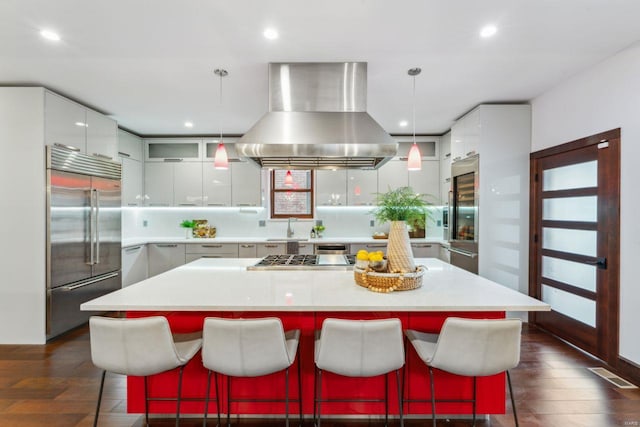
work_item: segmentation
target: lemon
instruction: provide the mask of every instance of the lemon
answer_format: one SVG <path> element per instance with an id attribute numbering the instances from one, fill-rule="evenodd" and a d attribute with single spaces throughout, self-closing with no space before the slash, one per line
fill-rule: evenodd
<path id="1" fill-rule="evenodd" d="M 364 250 L 357 252 L 356 258 L 359 260 L 365 260 L 365 261 L 369 259 L 369 255 L 367 251 L 362 251 Z"/>

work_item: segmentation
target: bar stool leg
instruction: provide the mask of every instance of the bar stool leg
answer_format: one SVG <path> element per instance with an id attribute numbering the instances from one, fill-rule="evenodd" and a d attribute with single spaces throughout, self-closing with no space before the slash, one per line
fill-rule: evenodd
<path id="1" fill-rule="evenodd" d="M 149 406 L 148 391 L 147 376 L 145 376 L 144 379 L 144 385 L 145 405 L 145 426 L 149 427 L 149 420 L 148 415 L 149 411 L 148 404 Z"/>
<path id="2" fill-rule="evenodd" d="M 322 371 L 318 369 L 318 393 L 319 397 L 317 400 L 317 408 L 318 412 L 317 419 L 317 427 L 321 427 L 321 411 L 322 389 Z"/>
<path id="3" fill-rule="evenodd" d="M 404 369 L 402 375 L 400 373 L 398 369 L 396 372 L 397 389 L 398 395 L 399 412 L 400 426 L 400 427 L 404 427 L 403 416 L 403 386 L 405 384 L 400 382 L 401 376 L 404 380 Z"/>
<path id="4" fill-rule="evenodd" d="M 231 402 L 231 380 L 229 376 L 227 376 L 227 427 L 231 426 L 230 422 Z"/>
<path id="5" fill-rule="evenodd" d="M 289 427 L 289 370 L 287 367 L 285 370 L 285 427 Z"/>
<path id="6" fill-rule="evenodd" d="M 430 384 L 431 390 L 431 399 L 432 413 L 432 417 L 433 427 L 436 427 L 436 417 L 435 402 L 434 381 L 433 372 L 433 368 L 429 367 Z"/>
<path id="7" fill-rule="evenodd" d="M 106 370 L 103 370 L 102 372 L 98 399 L 97 403 L 95 416 L 94 420 L 93 427 L 97 427 L 97 425 L 99 413 L 103 391 L 104 385 L 105 380 Z"/>
<path id="8" fill-rule="evenodd" d="M 473 420 L 472 427 L 475 427 L 476 419 L 476 378 L 478 378 L 474 376 L 473 379 L 473 398 L 472 402 L 473 416 Z"/>
<path id="9" fill-rule="evenodd" d="M 215 387 L 216 397 L 217 420 L 217 423 L 218 421 L 217 427 L 223 427 L 221 426 L 220 405 L 219 393 L 218 380 L 218 375 L 216 371 L 214 374 Z"/>
<path id="10" fill-rule="evenodd" d="M 209 398 L 210 392 L 211 374 L 212 374 L 211 370 L 208 370 L 207 381 L 206 393 L 205 398 L 204 414 L 203 419 L 203 427 L 206 427 L 207 423 L 207 419 L 208 409 L 210 397 Z M 217 394 L 216 397 L 217 399 Z"/>
<path id="11" fill-rule="evenodd" d="M 299 412 L 300 422 L 299 427 L 303 427 L 304 422 L 303 418 L 302 397 L 302 392 L 301 369 L 301 363 L 300 358 L 298 353 L 297 362 L 298 385 L 298 396 Z"/>
<path id="12" fill-rule="evenodd" d="M 176 427 L 179 427 L 180 419 L 181 397 L 182 381 L 184 368 L 183 364 L 179 369 L 179 374 L 177 396 L 176 422 Z"/>
<path id="13" fill-rule="evenodd" d="M 385 427 L 388 427 L 388 415 L 389 411 L 388 404 L 388 374 L 385 374 L 384 376 L 385 382 L 385 386 L 384 384 L 385 390 Z"/>
<path id="14" fill-rule="evenodd" d="M 507 376 L 509 391 L 514 415 L 515 427 L 519 427 L 515 403 L 512 387 L 509 370 L 506 371 Z"/>

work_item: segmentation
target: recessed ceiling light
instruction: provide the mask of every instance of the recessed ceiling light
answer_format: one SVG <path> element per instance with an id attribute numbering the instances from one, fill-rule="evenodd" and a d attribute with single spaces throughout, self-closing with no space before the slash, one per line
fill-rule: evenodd
<path id="1" fill-rule="evenodd" d="M 264 30 L 263 35 L 266 38 L 270 40 L 274 40 L 278 38 L 279 36 L 278 32 L 276 29 L 272 28 L 268 28 Z"/>
<path id="2" fill-rule="evenodd" d="M 193 123 L 188 121 L 184 123 L 184 126 L 188 128 L 192 128 L 193 127 Z"/>
<path id="3" fill-rule="evenodd" d="M 480 32 L 480 36 L 484 38 L 488 38 L 496 34 L 497 32 L 497 27 L 494 25 L 488 25 L 484 27 L 483 27 Z"/>
<path id="4" fill-rule="evenodd" d="M 404 120 L 403 120 L 399 122 L 399 126 L 404 127 L 408 126 L 408 121 Z"/>
<path id="5" fill-rule="evenodd" d="M 44 38 L 48 40 L 55 41 L 60 41 L 60 37 L 57 33 L 50 30 L 40 30 L 40 35 Z"/>

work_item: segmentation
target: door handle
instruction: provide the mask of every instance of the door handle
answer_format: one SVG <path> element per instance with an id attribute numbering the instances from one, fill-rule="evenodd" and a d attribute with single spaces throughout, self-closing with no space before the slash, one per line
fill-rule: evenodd
<path id="1" fill-rule="evenodd" d="M 607 267 L 607 261 L 606 257 L 596 257 L 594 260 L 590 261 L 586 261 L 585 264 L 597 266 L 600 269 L 606 269 Z"/>
<path id="2" fill-rule="evenodd" d="M 90 260 L 85 264 L 92 266 L 94 263 L 94 231 L 95 233 L 94 226 L 94 210 L 95 206 L 94 201 L 93 189 L 89 191 L 89 200 L 90 204 L 89 211 L 89 232 L 90 254 Z"/>
<path id="3" fill-rule="evenodd" d="M 100 239 L 99 235 L 100 233 L 99 220 L 100 202 L 99 191 L 94 189 L 95 193 L 95 226 L 96 232 L 95 230 L 96 258 L 94 264 L 100 264 Z"/>
<path id="4" fill-rule="evenodd" d="M 450 246 L 449 251 L 451 252 L 468 257 L 473 259 L 477 257 L 477 254 L 475 253 L 470 252 L 452 248 Z"/>

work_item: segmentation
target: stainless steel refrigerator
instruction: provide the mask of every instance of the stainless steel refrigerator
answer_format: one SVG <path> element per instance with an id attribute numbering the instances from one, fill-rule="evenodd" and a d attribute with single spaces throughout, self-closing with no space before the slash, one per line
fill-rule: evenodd
<path id="1" fill-rule="evenodd" d="M 47 340 L 85 322 L 92 313 L 79 311 L 81 303 L 121 288 L 121 164 L 55 146 L 47 146 Z"/>

